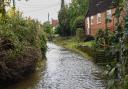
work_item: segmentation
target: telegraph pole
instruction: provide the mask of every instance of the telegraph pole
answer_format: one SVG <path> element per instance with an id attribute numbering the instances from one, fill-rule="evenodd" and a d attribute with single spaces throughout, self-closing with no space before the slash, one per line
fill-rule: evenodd
<path id="1" fill-rule="evenodd" d="M 50 22 L 50 18 L 49 20 L 50 17 L 50 14 L 48 12 L 48 22 Z"/>
<path id="2" fill-rule="evenodd" d="M 13 8 L 15 8 L 15 0 L 13 0 Z"/>
<path id="3" fill-rule="evenodd" d="M 15 8 L 16 10 L 15 0 L 13 0 L 13 14 L 15 17 Z"/>

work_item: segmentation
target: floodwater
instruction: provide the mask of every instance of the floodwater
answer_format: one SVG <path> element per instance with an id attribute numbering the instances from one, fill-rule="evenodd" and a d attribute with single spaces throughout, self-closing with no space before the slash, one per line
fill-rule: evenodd
<path id="1" fill-rule="evenodd" d="M 99 77 L 101 73 L 101 71 L 99 67 L 94 64 L 94 63 L 90 61 L 85 59 L 85 58 L 80 55 L 74 53 L 65 49 L 62 47 L 58 46 L 53 43 L 48 43 L 48 50 L 46 56 L 47 56 L 46 65 L 45 67 L 40 70 L 42 71 L 38 71 L 25 79 L 25 80 L 18 83 L 14 85 L 12 85 L 5 89 L 105 89 L 104 80 L 103 80 Z"/>

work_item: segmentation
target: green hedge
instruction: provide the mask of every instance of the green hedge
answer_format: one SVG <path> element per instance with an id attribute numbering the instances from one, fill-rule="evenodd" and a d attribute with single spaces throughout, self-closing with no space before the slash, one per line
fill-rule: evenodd
<path id="1" fill-rule="evenodd" d="M 28 20 L 28 18 L 26 19 L 22 17 L 17 16 L 15 17 L 11 17 L 13 18 L 8 17 L 4 18 L 5 19 L 1 18 L 0 19 L 0 39 L 4 39 L 8 40 L 13 44 L 14 48 L 13 50 L 9 50 L 9 55 L 13 56 L 21 54 L 24 49 L 31 47 L 35 48 L 40 49 L 44 52 L 41 52 L 45 54 L 46 50 L 46 42 L 44 36 L 42 34 L 43 32 L 41 30 L 41 26 L 40 28 L 41 24 L 37 21 L 33 20 L 29 18 Z M 2 44 L 1 43 L 0 48 L 2 48 Z"/>

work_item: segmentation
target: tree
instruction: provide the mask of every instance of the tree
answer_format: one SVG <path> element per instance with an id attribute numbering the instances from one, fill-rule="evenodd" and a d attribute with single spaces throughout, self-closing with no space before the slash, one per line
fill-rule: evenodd
<path id="1" fill-rule="evenodd" d="M 64 8 L 60 10 L 58 17 L 60 26 L 61 26 L 61 34 L 59 35 L 65 36 L 69 36 L 71 32 L 70 33 L 69 22 L 68 13 L 68 9 L 69 8 L 65 7 Z"/>
<path id="2" fill-rule="evenodd" d="M 84 24 L 85 26 L 84 21 L 85 18 L 84 17 L 86 16 L 88 9 L 88 0 L 72 0 L 72 2 L 69 7 L 69 11 L 70 15 L 69 14 L 70 18 L 70 28 L 74 34 L 77 28 L 82 28 L 83 29 L 85 27 Z"/>
<path id="3" fill-rule="evenodd" d="M 74 21 L 78 23 L 81 24 L 81 21 L 83 21 L 82 23 L 84 28 L 84 18 L 81 19 L 83 20 L 80 20 L 80 23 L 76 21 L 78 21 L 78 19 L 79 15 L 80 17 L 85 17 L 85 16 L 87 12 L 88 5 L 88 1 L 86 0 L 72 0 L 71 4 L 68 6 L 64 5 L 64 0 L 62 0 L 61 6 L 61 10 L 60 10 L 58 15 L 60 27 L 61 27 L 61 35 L 67 36 L 70 35 L 74 35 L 75 32 L 77 28 L 74 27 L 76 27 L 74 23 Z"/>
<path id="4" fill-rule="evenodd" d="M 47 36 L 48 40 L 52 40 L 52 26 L 49 21 L 45 22 L 44 21 L 43 28 Z"/>
<path id="5" fill-rule="evenodd" d="M 69 36 L 71 33 L 69 26 L 69 21 L 70 23 L 69 18 L 68 6 L 64 5 L 64 0 L 62 0 L 61 6 L 61 10 L 60 10 L 58 15 L 59 23 L 61 27 L 61 31 L 60 35 L 63 36 Z"/>
<path id="6" fill-rule="evenodd" d="M 84 26 L 83 22 L 84 24 L 84 18 L 86 17 L 82 16 L 78 16 L 78 18 L 77 16 L 72 25 L 74 29 L 74 33 L 75 32 L 77 28 L 82 28 L 82 30 Z"/>

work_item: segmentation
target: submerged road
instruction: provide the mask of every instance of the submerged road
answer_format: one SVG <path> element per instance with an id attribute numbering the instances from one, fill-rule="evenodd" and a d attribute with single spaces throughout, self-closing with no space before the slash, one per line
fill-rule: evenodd
<path id="1" fill-rule="evenodd" d="M 47 57 L 46 65 L 45 69 L 35 75 L 31 76 L 30 78 L 25 81 L 21 83 L 19 83 L 13 86 L 11 86 L 7 89 L 105 89 L 104 84 L 104 80 L 103 80 L 99 77 L 100 75 L 101 70 L 92 62 L 79 55 L 67 50 L 62 47 L 58 46 L 53 43 L 48 43 L 48 50 L 46 55 Z"/>

